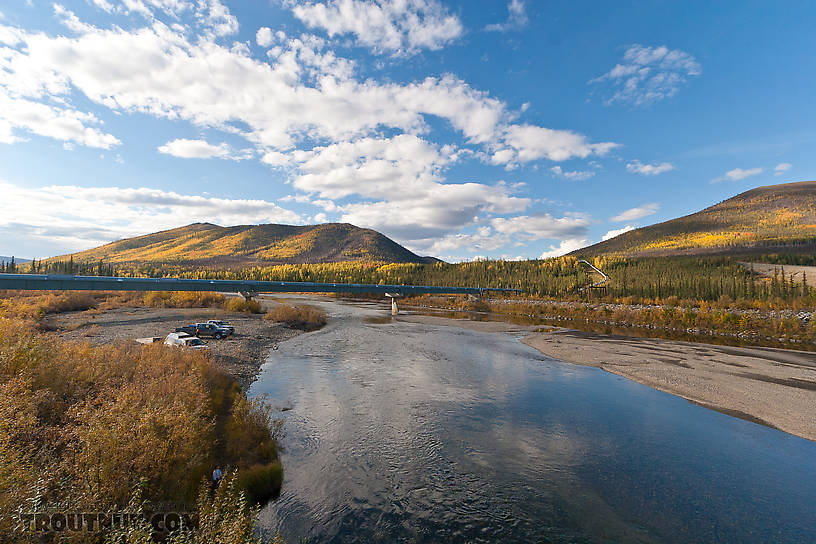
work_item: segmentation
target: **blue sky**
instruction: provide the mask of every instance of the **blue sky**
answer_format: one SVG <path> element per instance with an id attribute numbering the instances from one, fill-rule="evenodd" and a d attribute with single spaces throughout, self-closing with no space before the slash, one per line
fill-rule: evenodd
<path id="1" fill-rule="evenodd" d="M 87 248 L 120 238 L 202 221 L 226 225 L 273 222 L 303 224 L 338 220 L 377 229 L 417 252 L 454 261 L 479 257 L 535 258 L 560 254 L 630 229 L 690 213 L 755 186 L 813 179 L 815 50 L 810 38 L 816 7 L 811 2 L 580 2 L 387 0 L 77 0 L 58 3 L 34 0 L 0 4 L 0 254 L 39 258 Z"/>

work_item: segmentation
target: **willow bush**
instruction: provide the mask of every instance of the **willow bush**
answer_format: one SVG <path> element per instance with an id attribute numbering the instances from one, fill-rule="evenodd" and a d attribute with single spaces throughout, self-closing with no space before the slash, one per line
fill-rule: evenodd
<path id="1" fill-rule="evenodd" d="M 279 304 L 266 314 L 265 318 L 269 320 L 282 323 L 292 328 L 310 331 L 319 329 L 327 323 L 327 315 L 322 309 L 308 305 L 297 305 Z"/>

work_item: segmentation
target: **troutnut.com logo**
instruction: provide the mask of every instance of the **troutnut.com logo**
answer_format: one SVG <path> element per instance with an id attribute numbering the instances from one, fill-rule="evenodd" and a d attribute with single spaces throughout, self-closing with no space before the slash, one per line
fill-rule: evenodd
<path id="1" fill-rule="evenodd" d="M 94 532 L 120 528 L 133 527 L 147 523 L 154 532 L 161 533 L 194 529 L 198 527 L 198 514 L 189 512 L 158 511 L 142 513 L 118 512 L 52 512 L 20 513 L 18 526 L 21 531 L 42 533 L 47 532 L 59 533 L 66 532 Z"/>

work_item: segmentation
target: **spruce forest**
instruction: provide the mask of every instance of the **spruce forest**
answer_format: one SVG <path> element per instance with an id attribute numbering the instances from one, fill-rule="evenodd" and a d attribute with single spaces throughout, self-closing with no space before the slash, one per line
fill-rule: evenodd
<path id="1" fill-rule="evenodd" d="M 195 268 L 188 265 L 113 265 L 105 262 L 35 261 L 17 268 L 17 272 L 86 275 L 110 275 L 126 277 L 173 277 L 202 279 L 383 284 L 392 285 L 450 285 L 489 288 L 513 288 L 522 290 L 525 296 L 574 299 L 586 296 L 585 286 L 598 280 L 595 273 L 576 257 L 566 256 L 554 259 L 522 261 L 485 260 L 453 264 L 440 262 L 428 263 L 351 262 L 262 266 L 234 269 Z M 766 255 L 761 259 L 751 256 L 714 256 L 629 258 L 621 257 L 597 257 L 590 261 L 610 277 L 604 295 L 609 299 L 636 297 L 643 299 L 660 299 L 675 297 L 685 300 L 714 301 L 727 297 L 734 301 L 740 300 L 773 302 L 777 305 L 804 298 L 816 299 L 816 292 L 804 277 L 785 272 L 785 264 L 807 264 L 808 260 Z M 742 259 L 779 264 L 776 274 L 765 277 L 757 273 Z"/>

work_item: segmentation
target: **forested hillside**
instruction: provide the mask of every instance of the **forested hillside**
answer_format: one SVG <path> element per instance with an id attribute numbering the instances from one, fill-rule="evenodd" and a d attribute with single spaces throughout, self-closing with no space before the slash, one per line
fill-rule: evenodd
<path id="1" fill-rule="evenodd" d="M 305 281 L 309 282 L 426 285 L 510 288 L 520 289 L 526 295 L 562 298 L 586 297 L 585 287 L 597 279 L 588 267 L 575 257 L 566 256 L 556 259 L 520 261 L 483 260 L 463 263 L 409 263 L 353 262 L 260 266 L 241 269 L 211 269 L 182 266 L 158 267 L 149 264 L 126 268 L 120 267 L 112 269 L 116 275 L 140 277 L 161 277 L 166 276 L 208 279 L 238 279 L 268 281 Z M 779 276 L 764 278 L 754 273 L 735 258 L 726 256 L 663 257 L 641 258 L 600 257 L 592 261 L 610 276 L 605 295 L 612 298 L 631 297 L 654 299 L 672 297 L 697 300 L 718 301 L 724 296 L 734 300 L 789 301 L 803 297 L 812 298 L 816 293 L 808 284 L 802 285 L 781 268 Z"/>
<path id="2" fill-rule="evenodd" d="M 359 228 L 353 225 L 335 223 L 305 226 L 267 224 L 224 227 L 207 223 L 197 223 L 183 227 L 117 241 L 89 250 L 50 259 L 51 264 L 59 262 L 122 264 L 129 263 L 182 264 L 202 266 L 240 267 L 276 263 L 310 263 L 360 261 L 423 262 L 423 259 L 392 240 L 373 230 Z"/>
<path id="3" fill-rule="evenodd" d="M 610 255 L 641 256 L 744 254 L 759 254 L 773 252 L 796 253 L 812 253 L 816 246 L 816 181 L 802 182 L 760 187 L 743 193 L 694 214 L 628 232 L 606 241 L 578 250 L 573 254 L 587 256 Z"/>

